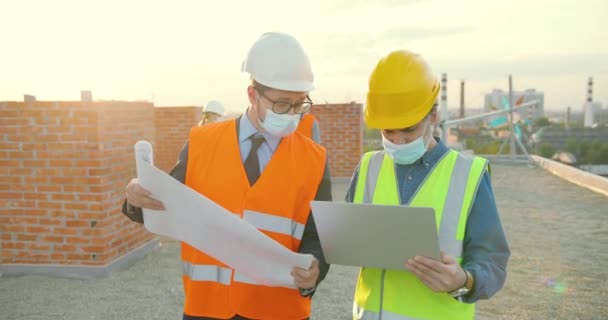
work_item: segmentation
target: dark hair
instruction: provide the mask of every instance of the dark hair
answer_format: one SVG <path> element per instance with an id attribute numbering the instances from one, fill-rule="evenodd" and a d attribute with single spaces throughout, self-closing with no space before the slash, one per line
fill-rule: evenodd
<path id="1" fill-rule="evenodd" d="M 271 88 L 261 84 L 254 79 L 252 77 L 251 81 L 251 85 L 253 88 L 262 92 L 269 90 L 273 89 Z"/>

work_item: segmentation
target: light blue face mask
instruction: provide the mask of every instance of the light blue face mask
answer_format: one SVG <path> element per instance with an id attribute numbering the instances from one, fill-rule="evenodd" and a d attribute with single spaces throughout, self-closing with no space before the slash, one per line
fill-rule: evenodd
<path id="1" fill-rule="evenodd" d="M 261 127 L 272 136 L 280 137 L 284 137 L 289 135 L 293 133 L 297 129 L 301 116 L 298 114 L 291 115 L 289 114 L 277 114 L 267 108 L 266 113 L 265 121 L 261 121 L 258 116 L 258 121 Z M 261 102 L 258 96 L 258 103 L 262 103 Z M 257 106 L 261 108 L 261 105 Z"/>
<path id="2" fill-rule="evenodd" d="M 390 141 L 383 136 L 382 137 L 382 142 L 384 149 L 387 153 L 393 160 L 396 164 L 407 165 L 412 164 L 422 157 L 427 150 L 430 140 L 425 145 L 424 138 L 424 132 L 423 135 L 415 140 L 409 143 L 405 144 L 396 144 Z M 428 123 L 427 126 L 428 129 Z M 426 134 L 426 128 L 425 131 Z"/>

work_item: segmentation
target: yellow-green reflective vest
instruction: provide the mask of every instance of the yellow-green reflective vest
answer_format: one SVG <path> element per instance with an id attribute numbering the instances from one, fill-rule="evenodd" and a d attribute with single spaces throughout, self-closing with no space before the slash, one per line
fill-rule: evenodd
<path id="1" fill-rule="evenodd" d="M 449 320 L 474 319 L 475 304 L 466 304 L 452 297 L 447 293 L 437 293 L 433 291 L 412 274 L 404 271 L 378 269 L 363 267 L 360 271 L 355 294 L 353 309 L 353 319 L 370 320 L 395 320 L 428 319 Z M 472 157 L 449 150 L 436 164 L 411 199 L 408 205 L 422 207 L 432 207 L 435 211 L 441 250 L 454 257 L 461 263 L 463 243 L 468 216 L 478 187 L 485 170 L 489 169 L 487 160 L 479 157 Z M 354 203 L 369 203 L 385 205 L 401 205 L 394 164 L 393 160 L 383 151 L 365 153 L 361 161 L 354 199 Z"/>

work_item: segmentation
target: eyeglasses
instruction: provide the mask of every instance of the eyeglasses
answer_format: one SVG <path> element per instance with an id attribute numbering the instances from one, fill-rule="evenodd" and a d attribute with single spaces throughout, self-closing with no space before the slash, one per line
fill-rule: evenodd
<path id="1" fill-rule="evenodd" d="M 261 90 L 257 90 L 260 96 L 264 97 L 264 98 L 273 103 L 272 107 L 272 111 L 278 114 L 285 114 L 289 112 L 292 108 L 296 114 L 303 114 L 309 111 L 313 103 L 307 95 L 307 101 L 300 102 L 293 104 L 283 101 L 275 101 L 265 96 Z"/>

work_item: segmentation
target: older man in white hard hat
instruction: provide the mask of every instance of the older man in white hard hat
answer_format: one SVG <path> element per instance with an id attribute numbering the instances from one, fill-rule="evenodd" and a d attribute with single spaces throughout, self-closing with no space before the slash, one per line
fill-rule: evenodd
<path id="1" fill-rule="evenodd" d="M 202 125 L 210 123 L 216 122 L 225 115 L 225 109 L 223 104 L 219 101 L 215 100 L 210 100 L 207 104 L 202 110 L 202 118 L 198 125 Z"/>
<path id="2" fill-rule="evenodd" d="M 246 88 L 250 106 L 240 118 L 193 128 L 186 144 L 172 173 L 174 177 L 240 217 L 282 245 L 295 252 L 312 254 L 315 258 L 309 269 L 295 268 L 292 272 L 295 288 L 263 286 L 185 243 L 182 243 L 183 278 L 185 291 L 184 319 L 308 319 L 311 311 L 311 297 L 320 281 L 324 278 L 329 268 L 323 256 L 316 228 L 310 210 L 310 200 L 331 201 L 331 186 L 325 149 L 299 133 L 295 133 L 301 115 L 307 112 L 313 104 L 307 93 L 313 89 L 313 75 L 308 56 L 295 38 L 284 33 L 265 33 L 253 44 L 242 66 L 243 70 L 251 75 L 251 84 Z M 163 204 L 156 200 L 133 179 L 126 188 L 127 200 L 122 210 L 134 221 L 143 222 L 140 208 L 163 209 Z"/>

